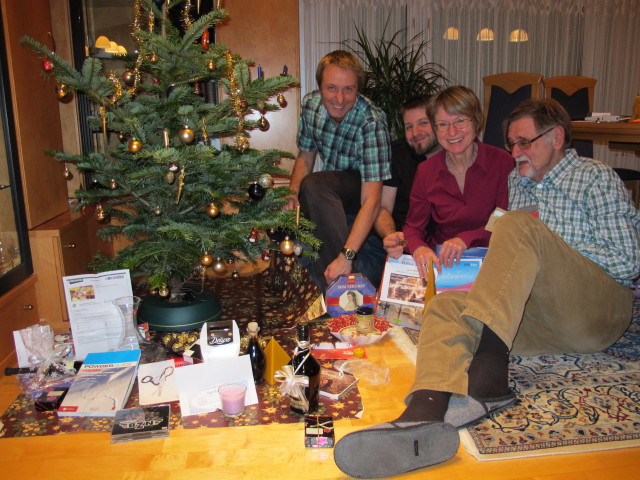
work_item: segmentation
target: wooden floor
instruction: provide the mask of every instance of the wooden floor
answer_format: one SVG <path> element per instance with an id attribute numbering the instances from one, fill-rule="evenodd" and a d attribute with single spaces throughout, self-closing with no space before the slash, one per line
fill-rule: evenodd
<path id="1" fill-rule="evenodd" d="M 348 479 L 334 464 L 332 449 L 305 449 L 300 424 L 191 430 L 179 429 L 172 431 L 169 439 L 110 445 L 109 433 L 86 433 L 30 438 L 0 439 L 0 477 L 7 479 L 71 480 L 80 479 L 139 480 L 262 479 Z M 461 447 L 456 456 L 443 464 L 399 477 L 403 479 L 545 479 L 580 480 L 609 479 L 640 479 L 640 448 L 572 455 L 560 455 L 508 461 L 478 462 Z M 413 378 L 414 366 L 388 337 L 379 344 L 368 348 L 369 359 L 390 368 L 392 384 L 386 388 L 361 386 L 360 390 L 365 406 L 363 419 L 336 421 L 336 435 L 338 439 L 349 432 L 396 418 L 403 409 L 403 398 Z M 18 393 L 13 377 L 1 377 L 0 382 L 0 407 L 3 412 Z"/>

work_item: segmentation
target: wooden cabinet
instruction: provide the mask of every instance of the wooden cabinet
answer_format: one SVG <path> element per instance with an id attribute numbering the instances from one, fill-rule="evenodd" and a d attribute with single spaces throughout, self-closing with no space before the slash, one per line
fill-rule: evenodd
<path id="1" fill-rule="evenodd" d="M 76 275 L 89 272 L 87 265 L 95 253 L 94 241 L 89 234 L 95 221 L 90 215 L 67 211 L 29 232 L 34 268 L 38 276 L 38 281 L 36 285 L 36 294 L 41 318 L 45 318 L 56 332 L 68 331 L 68 316 L 62 283 L 62 276 Z"/>
<path id="2" fill-rule="evenodd" d="M 29 326 L 38 323 L 39 315 L 36 299 L 35 287 L 36 277 L 32 275 L 20 284 L 8 292 L 4 295 L 0 297 L 0 329 L 0 369 L 15 361 L 13 336 L 12 332 Z"/>

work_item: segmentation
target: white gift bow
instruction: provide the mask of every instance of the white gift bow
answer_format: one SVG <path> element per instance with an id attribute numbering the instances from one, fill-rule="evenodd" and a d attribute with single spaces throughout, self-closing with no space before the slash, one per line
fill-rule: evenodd
<path id="1" fill-rule="evenodd" d="M 281 383 L 280 387 L 280 391 L 284 396 L 289 395 L 300 400 L 303 404 L 304 410 L 307 411 L 309 407 L 309 402 L 304 393 L 301 387 L 308 387 L 309 383 L 309 378 L 304 375 L 296 375 L 292 365 L 285 365 L 274 374 L 274 378 L 277 382 Z"/>

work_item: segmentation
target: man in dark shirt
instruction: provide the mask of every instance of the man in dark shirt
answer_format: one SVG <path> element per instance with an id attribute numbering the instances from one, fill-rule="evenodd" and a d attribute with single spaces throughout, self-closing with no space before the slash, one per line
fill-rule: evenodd
<path id="1" fill-rule="evenodd" d="M 401 231 L 408 211 L 411 188 L 416 170 L 419 164 L 429 156 L 437 152 L 440 148 L 432 129 L 426 111 L 429 97 L 423 96 L 417 96 L 411 98 L 404 103 L 401 109 L 405 131 L 405 138 L 392 141 L 391 170 L 392 178 L 384 182 L 381 200 L 381 209 L 374 225 L 375 233 L 371 233 L 362 247 L 356 260 L 357 269 L 377 288 L 380 283 L 386 257 L 386 252 L 382 243 L 383 238 L 396 231 Z"/>

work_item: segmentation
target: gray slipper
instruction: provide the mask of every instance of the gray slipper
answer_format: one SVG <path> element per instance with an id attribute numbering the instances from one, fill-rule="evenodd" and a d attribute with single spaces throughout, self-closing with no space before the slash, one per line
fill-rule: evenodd
<path id="1" fill-rule="evenodd" d="M 464 428 L 484 418 L 490 414 L 508 406 L 514 403 L 516 399 L 516 393 L 510 392 L 509 394 L 502 397 L 480 400 L 468 395 L 463 397 L 452 395 L 449 402 L 448 409 L 443 420 L 457 428 Z"/>
<path id="2" fill-rule="evenodd" d="M 459 436 L 457 430 L 449 424 L 441 422 L 413 422 L 409 423 L 386 423 L 345 435 L 336 445 L 334 451 L 334 459 L 338 467 L 346 474 L 358 478 L 381 478 L 401 474 L 443 462 L 454 456 L 459 448 Z"/>

